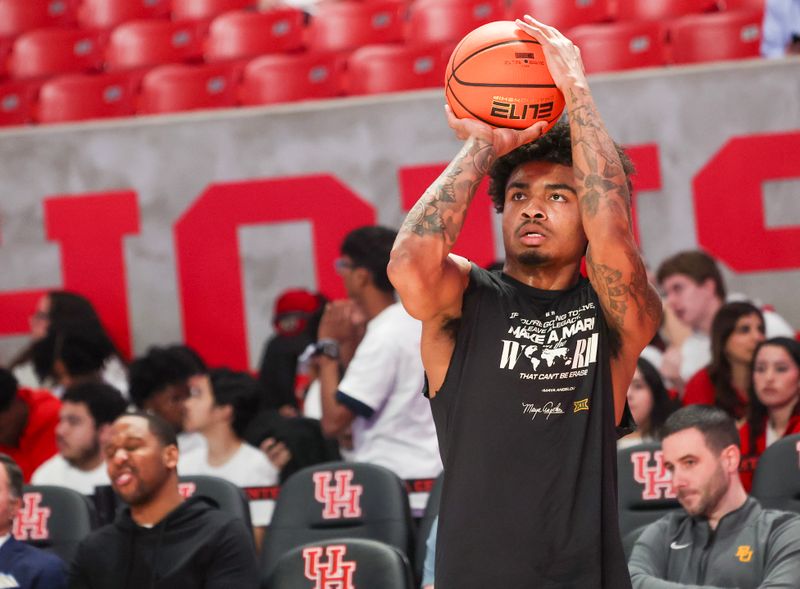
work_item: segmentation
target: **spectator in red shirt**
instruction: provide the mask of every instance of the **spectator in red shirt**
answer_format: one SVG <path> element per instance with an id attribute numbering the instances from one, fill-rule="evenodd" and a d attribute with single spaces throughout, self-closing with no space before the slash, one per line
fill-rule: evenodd
<path id="1" fill-rule="evenodd" d="M 716 405 L 726 411 L 737 420 L 742 420 L 746 415 L 749 402 L 747 392 L 750 382 L 752 361 L 757 345 L 765 339 L 765 329 L 763 315 L 758 308 L 748 302 L 732 302 L 722 306 L 712 321 L 711 336 L 712 362 L 693 376 L 687 383 L 682 401 L 683 405 L 698 404 Z"/>
<path id="2" fill-rule="evenodd" d="M 760 345 L 755 353 L 750 391 L 750 410 L 747 420 L 740 429 L 742 460 L 740 464 L 740 476 L 745 488 L 749 493 L 752 483 L 753 474 L 760 456 L 768 446 L 784 436 L 800 432 L 800 357 L 800 343 L 788 338 L 781 337 L 768 340 Z"/>
<path id="3" fill-rule="evenodd" d="M 21 468 L 25 482 L 29 481 L 31 476 L 38 466 L 57 453 L 55 430 L 59 420 L 60 402 L 57 398 L 48 392 L 18 387 L 17 381 L 10 371 L 0 368 L 0 452 L 9 455 Z"/>

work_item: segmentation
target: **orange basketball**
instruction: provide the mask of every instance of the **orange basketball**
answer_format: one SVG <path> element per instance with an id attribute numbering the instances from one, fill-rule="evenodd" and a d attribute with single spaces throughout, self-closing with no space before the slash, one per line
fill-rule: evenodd
<path id="1" fill-rule="evenodd" d="M 541 44 L 509 21 L 495 21 L 477 28 L 464 37 L 452 53 L 446 70 L 445 83 L 446 100 L 458 118 L 473 118 L 497 127 L 524 129 L 538 121 L 548 121 L 548 131 L 559 118 L 565 105 L 564 97 L 554 83 L 546 64 Z"/>

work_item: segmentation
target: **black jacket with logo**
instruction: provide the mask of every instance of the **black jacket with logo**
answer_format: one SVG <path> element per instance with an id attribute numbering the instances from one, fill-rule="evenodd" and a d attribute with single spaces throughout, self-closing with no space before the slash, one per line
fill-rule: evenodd
<path id="1" fill-rule="evenodd" d="M 772 588 L 796 589 L 800 587 L 800 516 L 776 510 L 764 510 L 756 499 L 748 498 L 743 506 L 721 518 L 715 530 L 711 530 L 707 518 L 690 516 L 682 511 L 666 515 L 646 528 L 634 547 L 629 564 L 634 589 L 668 589 L 735 588 L 739 589 Z"/>
<path id="2" fill-rule="evenodd" d="M 182 504 L 155 526 L 148 528 L 137 525 L 131 517 L 129 509 L 123 510 L 113 524 L 102 527 L 91 534 L 80 544 L 77 555 L 70 567 L 69 589 L 220 589 L 224 588 L 255 589 L 259 586 L 255 550 L 251 534 L 242 521 L 217 509 L 213 501 L 204 497 L 193 497 Z"/>

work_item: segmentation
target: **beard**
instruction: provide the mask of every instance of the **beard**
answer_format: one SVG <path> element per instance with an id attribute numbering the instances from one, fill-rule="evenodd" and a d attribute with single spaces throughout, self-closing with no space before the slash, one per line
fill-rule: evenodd
<path id="1" fill-rule="evenodd" d="M 697 504 L 694 508 L 690 508 L 683 504 L 679 497 L 679 501 L 690 516 L 708 516 L 713 513 L 722 498 L 728 490 L 728 485 L 727 478 L 721 464 L 717 469 L 705 489 L 702 490 L 701 495 Z"/>
<path id="2" fill-rule="evenodd" d="M 83 466 L 92 462 L 97 458 L 100 453 L 100 446 L 99 441 L 95 438 L 90 446 L 78 450 L 70 456 L 62 455 L 65 460 L 72 466 L 79 469 L 83 469 Z"/>
<path id="3" fill-rule="evenodd" d="M 550 257 L 536 250 L 526 250 L 520 254 L 517 260 L 519 264 L 528 267 L 537 267 L 545 264 L 550 261 Z"/>

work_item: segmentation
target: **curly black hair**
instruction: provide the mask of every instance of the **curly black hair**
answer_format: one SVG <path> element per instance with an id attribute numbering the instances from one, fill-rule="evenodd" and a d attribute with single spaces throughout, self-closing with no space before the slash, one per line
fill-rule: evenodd
<path id="1" fill-rule="evenodd" d="M 496 160 L 489 172 L 490 181 L 489 192 L 496 211 L 500 213 L 504 208 L 506 187 L 509 177 L 518 166 L 530 162 L 544 162 L 558 164 L 569 167 L 573 166 L 570 127 L 566 121 L 560 121 L 547 132 L 534 142 L 525 144 Z M 635 173 L 634 165 L 621 146 L 615 143 L 628 183 L 630 191 L 630 176 Z"/>

